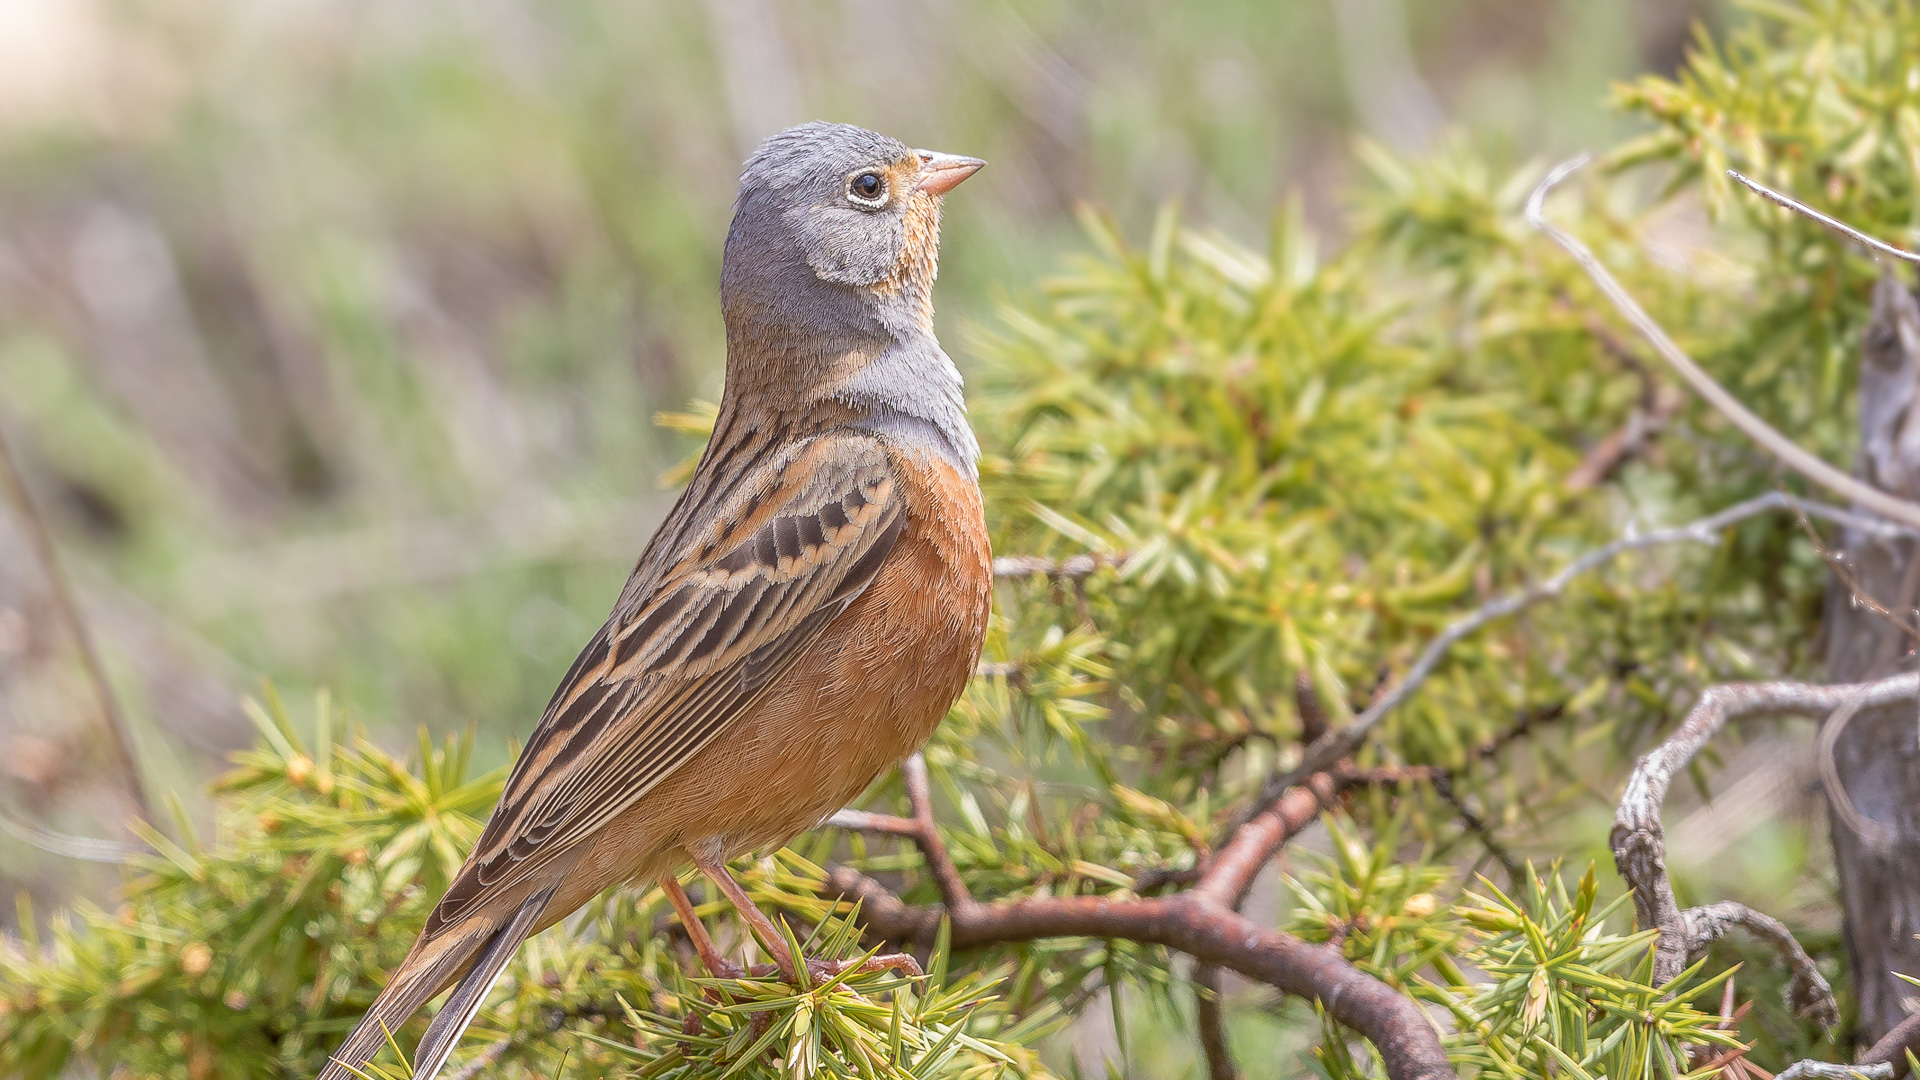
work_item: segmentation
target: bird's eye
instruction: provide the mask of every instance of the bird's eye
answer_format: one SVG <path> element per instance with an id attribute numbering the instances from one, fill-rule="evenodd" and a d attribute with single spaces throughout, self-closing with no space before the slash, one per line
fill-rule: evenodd
<path id="1" fill-rule="evenodd" d="M 848 192 L 857 202 L 876 203 L 884 198 L 886 193 L 886 182 L 878 173 L 866 172 L 855 176 L 849 183 Z"/>

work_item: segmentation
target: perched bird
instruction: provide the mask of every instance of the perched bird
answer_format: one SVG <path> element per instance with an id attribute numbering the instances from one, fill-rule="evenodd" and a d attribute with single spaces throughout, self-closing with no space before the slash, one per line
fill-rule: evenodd
<path id="1" fill-rule="evenodd" d="M 609 617 L 568 671 L 516 764 L 482 836 L 385 988 L 319 1079 L 346 1080 L 427 1000 L 453 985 L 415 1054 L 415 1080 L 436 1074 L 520 943 L 617 882 L 660 880 L 710 970 L 738 970 L 718 956 L 673 875 L 690 860 L 722 890 L 789 979 L 799 961 L 724 867 L 729 858 L 777 846 L 817 824 L 923 743 L 970 678 L 990 611 L 991 562 L 960 375 L 935 338 L 931 316 L 942 197 L 985 163 L 971 158 L 919 150 L 859 127 L 811 122 L 770 137 L 745 164 L 724 251 L 720 294 L 727 335 L 725 390 L 713 433 L 687 487 L 645 548 Z"/>

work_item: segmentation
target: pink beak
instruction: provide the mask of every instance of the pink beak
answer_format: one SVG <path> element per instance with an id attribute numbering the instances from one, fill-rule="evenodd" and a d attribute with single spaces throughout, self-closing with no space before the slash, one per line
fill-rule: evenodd
<path id="1" fill-rule="evenodd" d="M 922 150 L 916 151 L 923 163 L 922 177 L 917 189 L 938 196 L 944 195 L 985 165 L 985 161 L 975 158 Z"/>

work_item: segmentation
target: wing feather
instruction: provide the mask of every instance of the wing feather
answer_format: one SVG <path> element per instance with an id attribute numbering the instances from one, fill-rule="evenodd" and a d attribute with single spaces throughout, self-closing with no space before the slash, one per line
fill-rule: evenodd
<path id="1" fill-rule="evenodd" d="M 817 438 L 761 466 L 761 476 L 736 484 L 730 507 L 693 534 L 688 557 L 661 573 L 647 594 L 621 606 L 581 652 L 524 751 L 477 846 L 429 920 L 428 933 L 457 921 L 478 899 L 525 877 L 596 832 L 695 755 L 766 692 L 820 634 L 875 579 L 903 529 L 907 514 L 889 462 L 879 444 L 862 436 Z"/>

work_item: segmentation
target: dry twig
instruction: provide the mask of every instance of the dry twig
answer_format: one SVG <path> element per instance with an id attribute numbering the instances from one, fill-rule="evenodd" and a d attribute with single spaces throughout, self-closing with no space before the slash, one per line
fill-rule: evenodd
<path id="1" fill-rule="evenodd" d="M 1798 500 L 1776 491 L 1734 505 L 1695 522 L 1645 533 L 1631 534 L 1580 557 L 1546 580 L 1486 603 L 1453 622 L 1429 643 L 1398 683 L 1381 695 L 1349 725 L 1319 737 L 1307 747 L 1299 764 L 1289 773 L 1268 778 L 1247 814 L 1256 814 L 1308 775 L 1329 769 L 1342 758 L 1352 754 L 1384 716 L 1404 702 L 1432 674 L 1452 647 L 1487 625 L 1561 595 L 1573 580 L 1593 571 L 1625 553 L 1683 542 L 1716 543 L 1722 530 L 1741 521 L 1777 510 L 1791 510 L 1858 528 L 1876 536 L 1917 536 L 1916 530 L 1832 506 Z"/>
<path id="2" fill-rule="evenodd" d="M 1642 308 L 1580 240 L 1544 219 L 1544 199 L 1557 185 L 1589 161 L 1585 154 L 1554 168 L 1533 191 L 1526 205 L 1527 220 L 1570 254 L 1620 312 L 1650 342 L 1681 379 L 1745 435 L 1787 467 L 1824 488 L 1878 514 L 1913 527 L 1920 527 L 1920 505 L 1879 489 L 1809 453 L 1760 418 L 1710 376 L 1668 336 L 1663 328 Z"/>
<path id="3" fill-rule="evenodd" d="M 1794 972 L 1788 1004 L 1830 1027 L 1839 1020 L 1831 991 L 1809 957 L 1777 921 L 1734 904 L 1682 910 L 1676 902 L 1666 870 L 1664 832 L 1659 816 L 1672 778 L 1728 721 L 1762 716 L 1815 715 L 1831 712 L 1851 702 L 1868 707 L 1913 699 L 1920 688 L 1920 675 L 1907 674 L 1867 684 L 1830 686 L 1790 682 L 1721 685 L 1707 689 L 1683 723 L 1664 744 L 1641 758 L 1631 775 L 1617 811 L 1609 842 L 1619 870 L 1632 889 L 1640 925 L 1661 930 L 1655 957 L 1654 981 L 1662 983 L 1679 975 L 1697 949 L 1735 924 L 1762 936 L 1782 952 Z"/>
<path id="4" fill-rule="evenodd" d="M 46 574 L 53 600 L 70 626 L 84 670 L 95 692 L 128 793 L 143 817 L 152 820 L 151 807 L 133 749 L 130 731 L 88 628 L 60 564 L 51 533 L 34 501 L 4 433 L 0 431 L 0 476 L 20 515 L 32 547 Z"/>

